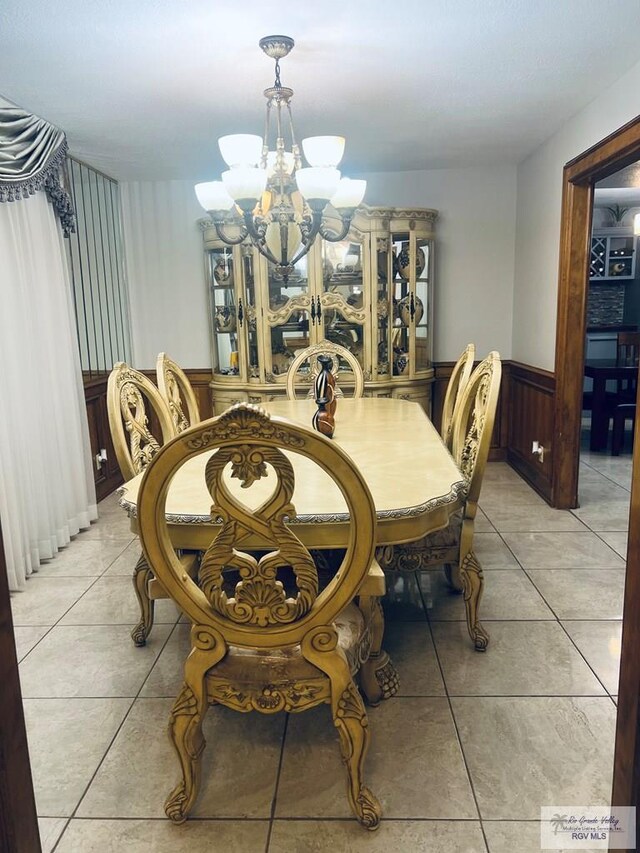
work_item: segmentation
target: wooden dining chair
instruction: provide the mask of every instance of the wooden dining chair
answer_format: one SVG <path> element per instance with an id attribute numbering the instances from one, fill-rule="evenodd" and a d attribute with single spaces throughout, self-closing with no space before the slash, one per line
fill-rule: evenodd
<path id="1" fill-rule="evenodd" d="M 162 445 L 175 436 L 176 430 L 169 410 L 158 390 L 146 376 L 123 362 L 114 364 L 107 383 L 107 408 L 111 435 L 119 466 L 124 480 L 129 480 L 144 470 L 159 451 Z M 142 553 L 134 568 L 133 575 L 134 590 L 140 607 L 140 620 L 131 633 L 135 646 L 144 646 L 153 625 L 154 615 L 154 598 L 167 597 L 161 587 L 153 584 L 153 575 Z M 181 557 L 183 570 L 192 573 L 197 572 L 197 554 L 188 554 Z M 151 431 L 147 406 L 152 410 L 160 430 L 158 438 Z"/>
<path id="2" fill-rule="evenodd" d="M 305 396 L 312 397 L 315 380 L 319 372 L 317 357 L 321 355 L 327 355 L 333 359 L 332 373 L 337 379 L 341 371 L 341 361 L 349 366 L 348 383 L 353 382 L 353 397 L 358 398 L 364 396 L 364 376 L 361 365 L 355 355 L 343 346 L 326 340 L 316 344 L 312 345 L 301 351 L 295 356 L 288 370 L 286 383 L 288 399 L 296 399 L 296 387 L 302 384 L 300 380 L 304 379 Z M 344 396 L 343 392 L 336 383 L 336 397 Z M 307 363 L 308 367 L 304 374 L 299 374 L 300 368 Z M 342 371 L 343 377 L 346 372 Z"/>
<path id="3" fill-rule="evenodd" d="M 620 331 L 617 336 L 617 352 L 616 365 L 623 367 L 638 367 L 640 363 L 640 332 L 635 331 Z M 632 378 L 618 379 L 617 384 L 617 390 L 615 404 L 635 403 L 637 388 L 637 376 Z"/>
<path id="4" fill-rule="evenodd" d="M 375 830 L 381 818 L 380 804 L 363 782 L 363 766 L 369 740 L 368 718 L 354 678 L 369 654 L 370 634 L 362 612 L 353 602 L 365 582 L 373 557 L 377 516 L 369 488 L 351 459 L 338 445 L 314 431 L 268 414 L 248 404 L 238 404 L 219 416 L 178 435 L 157 453 L 143 477 L 138 497 L 139 531 L 145 554 L 160 582 L 191 621 L 191 651 L 184 664 L 184 683 L 170 716 L 170 736 L 178 756 L 183 777 L 165 802 L 165 813 L 178 824 L 189 816 L 199 792 L 204 746 L 203 721 L 209 705 L 220 704 L 240 712 L 300 712 L 325 702 L 330 705 L 347 773 L 347 794 L 352 811 L 363 826 Z M 350 519 L 349 543 L 342 562 L 328 585 L 321 590 L 314 557 L 296 535 L 295 476 L 290 457 L 297 453 L 321 467 L 342 492 Z M 176 471 L 199 454 L 210 454 L 204 476 L 212 501 L 211 515 L 222 525 L 204 553 L 197 585 L 183 570 L 171 545 L 165 514 L 168 487 Z M 243 490 L 259 490 L 251 508 L 239 500 L 239 490 L 229 488 L 228 469 Z M 260 480 L 272 481 L 269 496 L 263 501 Z M 258 541 L 267 551 L 249 553 Z"/>
<path id="5" fill-rule="evenodd" d="M 161 395 L 170 412 L 176 434 L 199 423 L 201 419 L 198 403 L 195 394 L 187 376 L 177 363 L 170 358 L 165 352 L 160 352 L 157 358 L 156 367 L 157 384 Z"/>
<path id="6" fill-rule="evenodd" d="M 501 361 L 498 353 L 493 351 L 474 370 L 456 408 L 452 431 L 452 454 L 468 485 L 463 510 L 452 517 L 449 526 L 417 541 L 398 546 L 389 546 L 378 551 L 377 556 L 383 570 L 410 571 L 427 569 L 444 563 L 446 576 L 454 590 L 464 593 L 468 631 L 477 650 L 484 651 L 490 639 L 479 620 L 479 608 L 484 585 L 482 568 L 473 550 L 474 524 L 483 477 L 487 462 L 497 406 L 501 376 Z"/>
<path id="7" fill-rule="evenodd" d="M 446 447 L 451 450 L 451 441 L 455 407 L 471 376 L 475 357 L 475 347 L 473 343 L 469 343 L 455 364 L 448 383 L 445 395 L 442 414 L 441 435 Z"/>

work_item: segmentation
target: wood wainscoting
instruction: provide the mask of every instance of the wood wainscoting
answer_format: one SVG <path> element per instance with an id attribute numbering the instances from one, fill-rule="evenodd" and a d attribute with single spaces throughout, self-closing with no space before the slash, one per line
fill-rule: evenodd
<path id="1" fill-rule="evenodd" d="M 507 460 L 523 478 L 533 486 L 547 502 L 552 503 L 554 428 L 555 378 L 553 373 L 516 362 L 510 362 L 508 372 L 507 403 Z M 544 448 L 543 457 L 532 454 L 532 445 L 535 440 Z"/>
<path id="2" fill-rule="evenodd" d="M 555 377 L 551 372 L 508 360 L 502 363 L 503 370 L 499 402 L 489 458 L 493 461 L 505 460 L 551 504 L 552 498 L 552 479 Z M 435 382 L 433 388 L 433 404 L 432 415 L 435 425 L 440 428 L 443 404 L 448 382 L 455 362 L 440 362 L 435 365 Z M 537 441 L 545 448 L 542 462 L 532 452 L 532 441 Z"/>
<path id="3" fill-rule="evenodd" d="M 95 480 L 97 499 L 101 500 L 113 492 L 123 482 L 110 435 L 106 398 L 108 373 L 96 375 L 84 375 L 84 390 L 91 446 L 92 462 Z M 185 370 L 194 390 L 202 418 L 207 419 L 213 415 L 209 384 L 212 379 L 212 370 L 194 369 Z M 150 426 L 154 435 L 159 436 L 159 429 L 152 414 L 150 414 Z M 155 371 L 145 369 L 144 373 L 155 385 L 156 377 Z M 104 450 L 107 458 L 98 466 L 96 458 Z"/>

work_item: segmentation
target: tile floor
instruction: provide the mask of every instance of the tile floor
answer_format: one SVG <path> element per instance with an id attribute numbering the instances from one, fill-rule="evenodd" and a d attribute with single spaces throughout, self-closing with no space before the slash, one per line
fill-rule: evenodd
<path id="1" fill-rule="evenodd" d="M 35 788 L 44 850 L 59 853 L 153 853 L 359 851 L 429 851 L 435 853 L 532 853 L 540 850 L 537 820 L 540 804 L 606 804 L 610 793 L 630 477 L 629 458 L 585 454 L 581 467 L 581 508 L 573 512 L 552 511 L 505 463 L 488 465 L 476 533 L 477 550 L 487 574 L 482 618 L 493 639 L 486 655 L 475 653 L 467 637 L 461 600 L 447 592 L 440 571 L 393 579 L 388 586 L 386 646 L 400 671 L 400 695 L 369 712 L 373 744 L 367 762 L 367 781 L 383 803 L 384 821 L 378 833 L 366 833 L 349 817 L 336 735 L 325 707 L 294 716 L 245 716 L 221 708 L 211 709 L 207 718 L 204 784 L 192 821 L 178 828 L 163 818 L 163 801 L 178 772 L 165 732 L 168 712 L 180 682 L 180 668 L 188 647 L 188 630 L 169 601 L 160 603 L 156 624 L 146 649 L 133 648 L 128 629 L 137 616 L 130 578 L 138 547 L 113 496 L 101 504 L 101 520 L 37 573 L 12 600 Z"/>

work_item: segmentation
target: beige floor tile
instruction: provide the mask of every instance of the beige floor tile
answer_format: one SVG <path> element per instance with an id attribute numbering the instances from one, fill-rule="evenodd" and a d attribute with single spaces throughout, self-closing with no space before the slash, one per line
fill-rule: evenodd
<path id="1" fill-rule="evenodd" d="M 585 508 L 608 501 L 624 501 L 629 502 L 630 498 L 629 490 L 625 488 L 596 472 L 593 472 L 594 476 L 590 478 L 585 476 L 581 471 L 579 475 L 578 496 L 579 503 L 581 508 Z"/>
<path id="2" fill-rule="evenodd" d="M 520 567 L 516 559 L 507 546 L 498 532 L 494 533 L 475 533 L 473 543 L 474 551 L 482 566 L 483 570 L 506 569 L 516 569 Z"/>
<path id="3" fill-rule="evenodd" d="M 77 600 L 96 580 L 91 577 L 65 577 L 61 578 L 43 577 L 33 575 L 27 579 L 24 591 L 11 593 L 11 604 L 14 626 L 53 626 Z"/>
<path id="4" fill-rule="evenodd" d="M 465 623 L 434 623 L 432 627 L 437 651 L 449 695 L 508 696 L 531 695 L 545 696 L 568 695 L 601 695 L 605 692 L 600 684 L 557 622 L 528 621 L 510 622 L 484 622 L 491 639 L 487 653 L 478 653 L 471 644 Z"/>
<path id="5" fill-rule="evenodd" d="M 264 818 L 269 816 L 274 793 L 285 719 L 285 715 L 242 714 L 217 706 L 209 709 L 204 725 L 205 738 L 208 745 L 203 755 L 202 788 L 192 814 L 196 817 L 241 817 Z M 120 817 L 151 818 L 164 817 L 164 801 L 180 777 L 178 759 L 166 734 L 169 713 L 174 700 L 158 699 L 138 699 L 100 768 L 78 810 L 78 817 Z"/>
<path id="6" fill-rule="evenodd" d="M 490 820 L 539 820 L 541 805 L 570 803 L 598 805 L 608 804 L 611 790 L 616 709 L 608 697 L 509 697 L 452 698 L 453 710 L 482 818 Z"/>
<path id="7" fill-rule="evenodd" d="M 524 569 L 553 568 L 574 568 L 578 569 L 593 568 L 624 568 L 624 561 L 594 533 L 554 532 L 548 533 L 539 532 L 535 533 L 504 533 L 504 539 Z"/>
<path id="8" fill-rule="evenodd" d="M 66 625 L 124 625 L 133 627 L 140 620 L 140 610 L 131 577 L 110 576 L 99 579 L 65 615 L 59 624 Z M 155 601 L 155 623 L 175 623 L 181 613 L 171 599 Z"/>
<path id="9" fill-rule="evenodd" d="M 171 630 L 171 625 L 156 624 L 144 648 L 135 647 L 126 626 L 97 626 L 82 628 L 71 626 L 58 626 L 52 629 L 19 666 L 23 697 L 135 697 L 143 683 Z"/>
<path id="10" fill-rule="evenodd" d="M 24 699 L 24 706 L 31 764 L 38 814 L 47 817 L 64 817 L 72 814 L 90 780 L 131 704 L 131 700 L 121 699 Z"/>
<path id="11" fill-rule="evenodd" d="M 587 527 L 596 532 L 603 531 L 627 532 L 629 523 L 629 495 L 626 500 L 604 501 L 584 505 L 572 511 Z"/>
<path id="12" fill-rule="evenodd" d="M 387 818 L 440 818 L 476 819 L 477 813 L 448 704 L 445 698 L 401 698 L 397 697 L 368 712 L 372 743 L 365 763 L 365 782 L 380 800 Z M 350 817 L 350 812 L 345 792 L 346 776 L 340 757 L 338 734 L 332 723 L 328 706 L 322 706 L 289 718 L 277 799 L 276 817 Z"/>
<path id="13" fill-rule="evenodd" d="M 623 532 L 599 532 L 600 538 L 604 541 L 612 548 L 626 561 L 628 542 L 628 531 Z"/>
<path id="14" fill-rule="evenodd" d="M 108 539 L 127 537 L 131 538 L 135 535 L 131 530 L 130 521 L 123 509 L 118 512 L 111 512 L 105 513 L 94 522 L 89 529 L 83 532 L 83 536 L 88 539 L 95 539 L 110 540 Z"/>
<path id="15" fill-rule="evenodd" d="M 524 572 L 518 569 L 487 573 L 480 610 L 481 618 L 487 620 L 554 619 L 553 615 L 544 601 Z M 466 621 L 464 600 L 461 594 L 454 593 L 447 584 L 443 571 L 439 569 L 422 573 L 420 581 L 430 621 Z"/>
<path id="16" fill-rule="evenodd" d="M 489 519 L 491 519 L 491 512 L 515 506 L 534 508 L 542 508 L 547 506 L 546 502 L 530 487 L 519 478 L 517 482 L 511 483 L 484 481 L 479 501 L 481 507 Z"/>
<path id="17" fill-rule="evenodd" d="M 74 819 L 70 823 L 55 853 L 214 853 L 219 850 L 228 853 L 264 853 L 269 825 L 268 821 L 227 821 L 223 820 L 209 821 L 189 821 L 179 827 L 166 820 L 120 820 Z"/>
<path id="18" fill-rule="evenodd" d="M 176 626 L 154 665 L 146 680 L 140 693 L 141 697 L 158 698 L 176 698 L 183 684 L 184 664 L 191 648 L 190 639 L 190 624 L 181 623 Z"/>
<path id="19" fill-rule="evenodd" d="M 399 696 L 445 696 L 445 691 L 427 622 L 391 622 L 386 625 L 383 647 L 390 655 L 398 673 L 400 681 Z"/>
<path id="20" fill-rule="evenodd" d="M 475 523 L 475 532 L 494 532 L 494 526 L 483 511 L 478 507 Z"/>
<path id="21" fill-rule="evenodd" d="M 562 624 L 580 651 L 610 694 L 617 695 L 619 674 L 621 645 L 622 621 L 607 622 L 603 621 L 569 621 Z"/>
<path id="22" fill-rule="evenodd" d="M 538 821 L 484 821 L 483 826 L 489 847 L 489 853 L 529 853 L 540 853 L 540 825 Z M 566 849 L 559 849 L 553 853 L 572 853 Z M 594 853 L 594 851 L 583 849 L 583 853 Z"/>
<path id="23" fill-rule="evenodd" d="M 625 570 L 597 569 L 540 569 L 528 571 L 530 578 L 559 619 L 614 619 L 622 617 L 625 574 Z"/>
<path id="24" fill-rule="evenodd" d="M 138 539 L 136 536 L 115 561 L 110 566 L 105 573 L 104 577 L 117 576 L 124 576 L 131 578 L 133 574 L 134 568 L 141 554 L 141 547 Z"/>
<path id="25" fill-rule="evenodd" d="M 540 506 L 526 506 L 514 505 L 485 507 L 485 511 L 490 521 L 498 532 L 555 531 L 585 531 L 585 525 L 570 512 L 554 509 L 546 505 Z"/>
<path id="26" fill-rule="evenodd" d="M 630 491 L 632 460 L 631 456 L 614 457 L 607 453 L 605 453 L 587 455 L 587 462 L 592 468 L 605 476 L 612 481 Z"/>
<path id="27" fill-rule="evenodd" d="M 26 627 L 14 627 L 14 635 L 16 646 L 17 658 L 20 662 L 50 629 L 46 626 L 30 626 Z"/>
<path id="28" fill-rule="evenodd" d="M 274 822 L 268 853 L 343 853 L 387 853 L 392 850 L 396 853 L 468 853 L 487 853 L 479 821 L 395 821 L 384 816 L 376 833 L 367 832 L 353 820 L 312 821 L 278 820 Z"/>
<path id="29" fill-rule="evenodd" d="M 51 853 L 61 834 L 67 823 L 67 818 L 39 818 L 38 823 L 41 845 L 42 849 L 42 853 Z"/>
<path id="30" fill-rule="evenodd" d="M 81 534 L 65 548 L 59 551 L 56 556 L 39 567 L 36 574 L 37 577 L 93 577 L 100 576 L 126 548 L 131 541 L 131 537 L 115 538 L 110 540 L 84 539 Z"/>

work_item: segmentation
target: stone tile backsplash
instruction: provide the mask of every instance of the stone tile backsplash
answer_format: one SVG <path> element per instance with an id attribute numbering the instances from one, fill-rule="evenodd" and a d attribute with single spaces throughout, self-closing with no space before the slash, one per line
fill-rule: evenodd
<path id="1" fill-rule="evenodd" d="M 608 326 L 622 324 L 623 320 L 624 310 L 625 284 L 619 283 L 600 283 L 590 286 L 588 295 L 587 312 L 587 326 Z"/>

